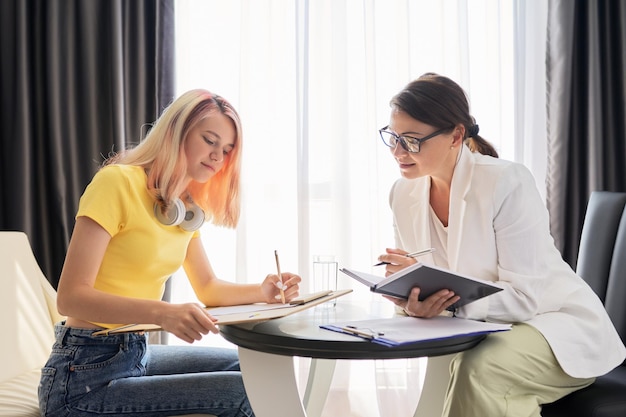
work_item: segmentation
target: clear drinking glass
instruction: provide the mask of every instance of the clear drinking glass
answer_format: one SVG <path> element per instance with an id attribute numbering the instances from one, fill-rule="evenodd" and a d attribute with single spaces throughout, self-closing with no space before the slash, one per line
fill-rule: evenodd
<path id="1" fill-rule="evenodd" d="M 315 255 L 313 258 L 313 292 L 317 292 L 326 290 L 337 291 L 337 286 L 338 264 L 333 255 Z M 336 304 L 336 298 L 325 303 L 321 304 L 321 306 L 334 307 Z"/>

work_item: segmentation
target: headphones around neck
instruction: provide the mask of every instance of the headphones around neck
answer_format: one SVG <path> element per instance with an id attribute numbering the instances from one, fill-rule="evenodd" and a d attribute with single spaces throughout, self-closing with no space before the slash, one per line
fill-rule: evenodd
<path id="1" fill-rule="evenodd" d="M 205 218 L 205 212 L 198 206 L 192 203 L 190 207 L 187 207 L 181 199 L 179 198 L 174 200 L 174 204 L 164 213 L 162 212 L 161 207 L 158 202 L 154 202 L 154 213 L 159 222 L 167 226 L 178 226 L 185 231 L 192 232 L 199 229 L 204 224 Z"/>

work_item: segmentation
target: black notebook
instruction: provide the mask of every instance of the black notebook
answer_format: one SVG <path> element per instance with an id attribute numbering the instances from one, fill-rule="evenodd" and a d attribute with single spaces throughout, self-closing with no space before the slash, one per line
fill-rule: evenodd
<path id="1" fill-rule="evenodd" d="M 366 285 L 374 292 L 400 298 L 407 299 L 413 287 L 419 287 L 421 291 L 419 297 L 420 301 L 440 290 L 445 289 L 451 290 L 461 299 L 447 309 L 452 310 L 502 290 L 488 282 L 479 280 L 437 267 L 418 262 L 387 277 L 378 276 L 341 267 L 340 271 Z"/>

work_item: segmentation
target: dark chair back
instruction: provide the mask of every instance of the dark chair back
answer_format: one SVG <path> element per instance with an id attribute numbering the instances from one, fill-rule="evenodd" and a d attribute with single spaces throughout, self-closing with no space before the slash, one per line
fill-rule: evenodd
<path id="1" fill-rule="evenodd" d="M 596 191 L 591 194 L 586 211 L 579 249 L 576 271 L 592 288 L 603 302 L 606 309 L 622 340 L 626 341 L 626 267 L 626 193 Z M 606 375 L 600 377 L 590 386 L 567 396 L 554 403 L 543 406 L 542 417 L 626 417 L 626 366 L 623 364 Z"/>
<path id="2" fill-rule="evenodd" d="M 626 304 L 624 300 L 626 296 L 626 211 L 626 193 L 608 192 L 598 192 L 591 193 L 588 204 L 581 237 L 576 271 L 592 288 L 603 302 L 608 313 L 622 339 L 626 341 Z"/>

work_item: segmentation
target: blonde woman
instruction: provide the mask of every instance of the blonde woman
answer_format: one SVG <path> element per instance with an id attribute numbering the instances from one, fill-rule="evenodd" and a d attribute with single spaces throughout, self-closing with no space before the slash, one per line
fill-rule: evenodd
<path id="1" fill-rule="evenodd" d="M 241 285 L 217 279 L 205 252 L 197 229 L 206 221 L 233 229 L 238 223 L 242 131 L 238 114 L 226 100 L 206 90 L 191 90 L 175 100 L 163 113 L 140 144 L 109 159 L 96 174 L 82 196 L 58 288 L 58 311 L 68 319 L 55 327 L 56 341 L 49 360 L 43 369 L 39 392 L 40 406 L 44 416 L 167 416 L 202 413 L 224 416 L 254 416 L 243 387 L 236 350 L 185 346 L 147 345 L 144 334 L 93 336 L 94 331 L 129 323 L 152 323 L 190 343 L 218 330 L 214 320 L 198 303 L 172 304 L 161 300 L 167 278 L 182 266 L 200 302 L 204 305 L 217 306 L 260 302 L 279 303 L 281 287 L 288 301 L 298 295 L 300 276 L 290 273 L 268 274 L 260 284 Z"/>

